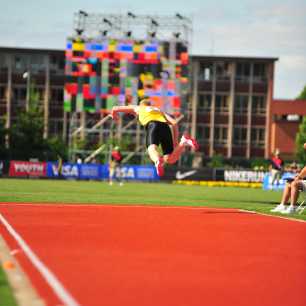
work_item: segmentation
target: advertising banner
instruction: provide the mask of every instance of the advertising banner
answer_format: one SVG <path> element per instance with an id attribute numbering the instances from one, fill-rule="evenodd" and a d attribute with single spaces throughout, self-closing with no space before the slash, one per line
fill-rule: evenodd
<path id="1" fill-rule="evenodd" d="M 64 163 L 60 169 L 57 163 L 53 162 L 49 162 L 47 165 L 47 176 L 51 178 L 77 179 L 84 180 L 105 180 L 109 178 L 109 165 L 85 164 Z M 116 169 L 115 177 L 118 176 L 125 180 L 158 180 L 159 178 L 153 165 L 139 166 L 129 165 L 125 165 L 120 168 Z"/>
<path id="2" fill-rule="evenodd" d="M 122 179 L 127 180 L 159 180 L 159 178 L 153 165 L 138 166 L 130 165 L 125 165 L 115 170 L 116 171 L 115 176 L 116 177 L 120 176 Z M 108 179 L 108 174 L 107 177 Z"/>
<path id="3" fill-rule="evenodd" d="M 59 168 L 58 163 L 54 163 L 48 162 L 47 165 L 47 176 L 53 178 L 61 178 L 74 179 L 78 179 L 79 177 L 80 172 L 79 169 L 79 164 L 65 163 L 60 167 Z"/>
<path id="4" fill-rule="evenodd" d="M 168 166 L 167 168 L 166 166 L 165 176 L 161 179 L 166 180 L 172 180 L 170 181 L 177 180 L 190 180 L 197 181 L 208 180 L 212 180 L 213 174 L 213 169 L 209 168 L 194 169 L 190 168 L 182 167 L 178 167 Z"/>
<path id="5" fill-rule="evenodd" d="M 286 182 L 291 180 L 294 178 L 295 174 L 289 172 L 285 172 L 282 176 L 278 184 L 275 182 L 272 186 L 272 178 L 270 174 L 271 173 L 267 173 L 264 177 L 263 184 L 263 189 L 266 190 L 280 190 L 284 189 Z"/>
<path id="6" fill-rule="evenodd" d="M 10 164 L 9 172 L 9 176 L 16 177 L 45 177 L 46 175 L 46 163 L 44 162 L 37 162 L 17 161 L 11 161 Z"/>
<path id="7" fill-rule="evenodd" d="M 242 170 L 224 170 L 224 181 L 243 182 L 263 182 L 266 172 L 262 171 Z"/>

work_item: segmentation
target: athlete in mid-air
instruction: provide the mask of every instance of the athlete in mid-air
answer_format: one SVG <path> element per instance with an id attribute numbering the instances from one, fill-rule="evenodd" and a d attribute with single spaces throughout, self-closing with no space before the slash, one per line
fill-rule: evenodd
<path id="1" fill-rule="evenodd" d="M 146 131 L 146 144 L 149 156 L 155 165 L 158 176 L 164 176 L 164 163 L 172 164 L 176 162 L 183 152 L 185 147 L 188 146 L 196 150 L 198 149 L 198 145 L 197 141 L 186 134 L 181 137 L 180 142 L 178 142 L 178 128 L 176 120 L 169 115 L 163 112 L 158 108 L 152 105 L 150 99 L 142 99 L 138 106 L 131 105 L 127 106 L 116 106 L 112 108 L 111 115 L 114 120 L 118 120 L 118 113 L 133 114 L 138 117 L 140 124 L 144 126 Z M 160 155 L 158 148 L 160 144 L 164 155 Z M 172 133 L 170 127 L 172 127 Z"/>

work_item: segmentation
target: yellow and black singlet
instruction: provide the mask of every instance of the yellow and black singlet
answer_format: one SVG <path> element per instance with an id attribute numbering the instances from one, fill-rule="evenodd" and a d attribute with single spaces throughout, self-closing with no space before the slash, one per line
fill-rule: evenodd
<path id="1" fill-rule="evenodd" d="M 152 106 L 145 105 L 141 105 L 137 107 L 138 119 L 141 125 L 146 126 L 149 122 L 154 121 L 162 122 L 167 123 L 167 121 L 163 114 L 163 113 L 159 108 Z"/>

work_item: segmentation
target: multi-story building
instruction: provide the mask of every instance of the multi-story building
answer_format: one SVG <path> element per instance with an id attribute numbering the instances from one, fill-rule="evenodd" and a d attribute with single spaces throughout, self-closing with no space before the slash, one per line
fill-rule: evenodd
<path id="1" fill-rule="evenodd" d="M 0 48 L 0 116 L 5 118 L 6 126 L 9 129 L 16 120 L 18 112 L 25 109 L 29 106 L 30 92 L 33 86 L 39 97 L 39 102 L 42 106 L 44 111 L 44 137 L 66 133 L 64 121 L 63 102 L 63 88 L 65 80 L 64 70 L 65 62 L 64 52 L 59 50 L 24 49 L 18 48 Z"/>
<path id="2" fill-rule="evenodd" d="M 200 142 L 202 151 L 210 157 L 216 154 L 221 154 L 227 158 L 238 157 L 250 158 L 255 157 L 269 157 L 270 127 L 270 111 L 273 94 L 274 74 L 274 64 L 277 58 L 231 57 L 207 56 L 192 56 L 192 102 L 189 110 L 193 112 L 192 121 L 192 134 L 197 136 Z"/>
<path id="3" fill-rule="evenodd" d="M 233 57 L 206 56 L 191 56 L 192 73 L 191 84 L 191 94 L 188 118 L 192 133 L 199 140 L 201 147 L 201 152 L 210 157 L 219 153 L 228 158 L 235 157 L 241 157 L 248 158 L 269 156 L 271 109 L 274 79 L 274 64 L 277 58 Z M 65 79 L 64 73 L 65 57 L 64 51 L 58 50 L 26 49 L 14 48 L 0 48 L 0 116 L 5 118 L 8 129 L 16 119 L 16 115 L 20 109 L 26 109 L 28 103 L 30 83 L 39 92 L 40 102 L 43 106 L 44 112 L 44 136 L 61 135 L 66 139 L 69 116 L 63 110 L 63 91 Z"/>

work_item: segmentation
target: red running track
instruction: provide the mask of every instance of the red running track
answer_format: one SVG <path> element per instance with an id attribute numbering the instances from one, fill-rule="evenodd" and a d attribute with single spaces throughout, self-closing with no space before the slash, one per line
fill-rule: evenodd
<path id="1" fill-rule="evenodd" d="M 235 305 L 262 306 L 281 305 L 306 306 L 306 222 L 301 222 L 225 209 L 129 206 L 28 205 L 0 204 L 0 213 L 22 237 L 43 262 L 50 269 L 79 304 L 85 306 L 200 306 Z M 62 304 L 23 253 L 19 252 L 15 255 L 32 280 L 42 297 L 52 306 Z M 1 223 L 0 230 L 11 249 L 19 248 L 16 243 Z"/>

